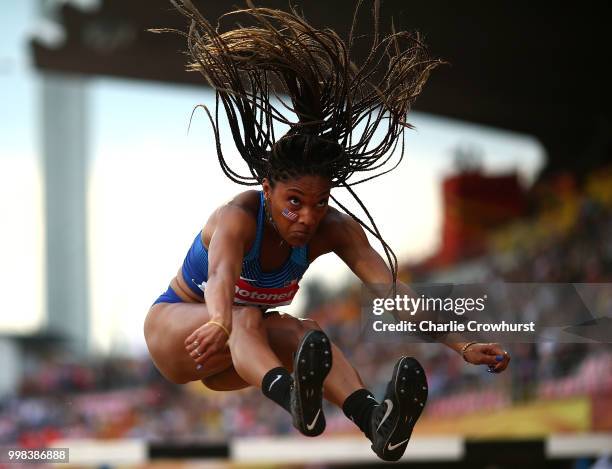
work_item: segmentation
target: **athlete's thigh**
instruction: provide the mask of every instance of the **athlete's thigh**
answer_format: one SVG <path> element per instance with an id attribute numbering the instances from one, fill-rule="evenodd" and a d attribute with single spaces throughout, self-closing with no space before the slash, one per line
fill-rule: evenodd
<path id="1" fill-rule="evenodd" d="M 185 383 L 190 381 L 199 380 L 224 370 L 232 365 L 229 347 L 211 357 L 205 362 L 200 370 L 196 370 L 196 365 L 192 358 L 185 349 L 184 341 L 192 332 L 209 320 L 209 315 L 206 305 L 202 303 L 180 303 L 160 303 L 152 306 L 146 318 L 144 328 L 145 338 L 152 360 L 163 376 L 175 383 Z"/>
<path id="2" fill-rule="evenodd" d="M 211 390 L 218 391 L 229 391 L 242 389 L 251 386 L 240 377 L 233 366 L 232 366 L 227 369 L 216 374 L 202 379 L 202 383 Z"/>
<path id="3" fill-rule="evenodd" d="M 145 321 L 145 338 L 152 360 L 163 376 L 175 383 L 184 383 L 211 377 L 223 372 L 231 389 L 243 388 L 242 381 L 235 378 L 229 347 L 207 360 L 199 371 L 195 363 L 185 349 L 184 340 L 196 329 L 210 319 L 206 305 L 202 303 L 181 303 L 160 303 L 153 306 L 150 310 Z M 292 357 L 305 331 L 318 327 L 314 321 L 298 319 L 290 315 L 275 312 L 267 315 L 263 322 L 271 348 L 287 368 L 292 369 Z M 260 314 L 257 310 L 251 314 Z"/>
<path id="4" fill-rule="evenodd" d="M 305 333 L 314 329 L 320 329 L 318 325 L 315 321 L 308 319 L 301 319 L 285 313 L 274 312 L 267 315 L 264 321 L 269 343 L 272 349 L 279 358 L 285 367 L 292 370 L 293 366 L 293 356 L 298 347 L 301 340 Z"/>
<path id="5" fill-rule="evenodd" d="M 293 368 L 293 355 L 297 348 L 302 337 L 306 331 L 314 329 L 319 329 L 318 325 L 313 320 L 304 320 L 296 318 L 290 315 L 275 312 L 267 315 L 263 321 L 263 327 L 265 328 L 270 346 L 273 351 L 279 358 L 284 366 L 291 372 Z M 233 365 L 217 374 L 209 376 L 202 380 L 203 384 L 212 389 L 218 391 L 224 391 L 241 389 L 249 386 L 238 374 Z"/>

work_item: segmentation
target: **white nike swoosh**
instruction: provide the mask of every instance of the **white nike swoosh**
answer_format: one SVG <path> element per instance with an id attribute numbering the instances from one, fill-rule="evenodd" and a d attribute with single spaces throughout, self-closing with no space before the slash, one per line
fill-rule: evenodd
<path id="1" fill-rule="evenodd" d="M 240 276 L 240 279 L 251 282 L 255 282 L 258 280 L 254 279 L 251 279 Z"/>
<path id="2" fill-rule="evenodd" d="M 383 423 L 384 423 L 389 416 L 393 409 L 393 404 L 391 400 L 387 399 L 383 402 L 387 404 L 387 408 L 385 414 L 382 419 L 378 426 L 376 431 L 378 431 Z"/>
<path id="3" fill-rule="evenodd" d="M 408 441 L 409 441 L 410 437 L 397 444 L 393 445 L 389 442 L 388 449 L 388 450 L 392 451 Z M 410 417 L 410 421 L 408 424 L 409 426 L 413 419 L 413 418 L 414 417 Z"/>
<path id="4" fill-rule="evenodd" d="M 397 444 L 393 445 L 390 443 L 389 442 L 388 449 L 390 451 L 392 451 L 408 441 L 409 441 L 410 438 L 408 438 Z"/>
<path id="5" fill-rule="evenodd" d="M 372 399 L 372 400 L 376 401 L 376 398 L 374 396 L 370 395 L 367 396 L 368 399 Z"/>
<path id="6" fill-rule="evenodd" d="M 320 408 L 316 415 L 314 419 L 311 423 L 312 424 L 307 424 L 307 426 L 306 426 L 309 431 L 311 431 L 314 427 L 317 421 L 321 411 L 321 409 Z"/>
<path id="7" fill-rule="evenodd" d="M 282 376 L 283 375 L 278 375 L 273 381 L 270 385 L 268 391 L 270 391 L 272 387 Z"/>

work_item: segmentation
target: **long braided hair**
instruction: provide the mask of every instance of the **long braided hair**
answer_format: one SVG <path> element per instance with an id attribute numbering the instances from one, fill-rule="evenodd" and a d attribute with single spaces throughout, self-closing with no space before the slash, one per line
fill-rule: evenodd
<path id="1" fill-rule="evenodd" d="M 382 236 L 369 212 L 352 187 L 391 171 L 401 162 L 404 152 L 404 130 L 412 127 L 406 120 L 408 111 L 427 80 L 430 71 L 443 61 L 429 57 L 419 34 L 401 31 L 382 37 L 379 32 L 379 0 L 373 0 L 374 30 L 370 52 L 360 66 L 350 60 L 355 38 L 354 29 L 362 0 L 358 0 L 347 44 L 332 29 L 315 29 L 293 7 L 290 12 L 256 7 L 248 0 L 246 7 L 223 15 L 219 20 L 242 19 L 254 26 L 239 26 L 221 33 L 219 24 L 214 28 L 190 0 L 170 0 L 177 10 L 189 19 L 188 31 L 157 29 L 153 32 L 175 32 L 186 37 L 189 59 L 188 70 L 200 72 L 217 94 L 214 113 L 204 106 L 213 128 L 218 159 L 224 173 L 234 182 L 245 185 L 259 185 L 266 177 L 273 182 L 307 174 L 320 175 L 330 179 L 333 187 L 344 187 L 355 199 L 368 218 L 368 225 L 332 196 L 335 203 L 381 242 L 395 282 L 397 278 L 397 257 Z M 236 148 L 250 171 L 250 175 L 240 174 L 228 164 L 221 146 L 219 116 L 221 106 L 225 112 Z M 281 138 L 276 138 L 274 124 L 288 125 L 289 131 Z M 400 156 L 394 164 L 391 159 L 399 143 L 401 147 Z"/>

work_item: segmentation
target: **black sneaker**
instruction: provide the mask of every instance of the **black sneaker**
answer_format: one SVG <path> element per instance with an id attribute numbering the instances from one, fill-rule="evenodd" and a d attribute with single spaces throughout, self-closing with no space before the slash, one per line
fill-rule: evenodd
<path id="1" fill-rule="evenodd" d="M 291 399 L 290 403 L 294 426 L 303 434 L 307 436 L 319 436 L 324 430 L 326 425 L 322 407 L 323 389 L 323 383 L 332 366 L 332 354 L 329 340 L 323 331 L 311 330 L 303 338 L 294 357 L 294 381 L 291 391 Z"/>
<path id="2" fill-rule="evenodd" d="M 371 448 L 380 458 L 386 461 L 396 461 L 400 459 L 406 448 L 414 427 L 425 405 L 427 398 L 427 383 L 425 373 L 419 362 L 411 357 L 402 357 L 395 365 L 392 377 L 388 384 L 383 403 L 372 411 L 372 421 L 371 426 L 372 443 Z"/>

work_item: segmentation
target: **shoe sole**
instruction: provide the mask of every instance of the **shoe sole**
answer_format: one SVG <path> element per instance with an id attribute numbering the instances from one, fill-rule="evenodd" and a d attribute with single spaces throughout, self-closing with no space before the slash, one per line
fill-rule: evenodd
<path id="1" fill-rule="evenodd" d="M 298 415 L 294 415 L 294 426 L 303 434 L 310 437 L 319 435 L 325 430 L 325 419 L 322 408 L 323 388 L 323 383 L 332 367 L 332 353 L 329 339 L 322 331 L 314 330 L 308 332 L 304 337 L 296 353 L 294 361 L 294 384 L 297 395 Z"/>
<path id="2" fill-rule="evenodd" d="M 427 400 L 428 388 L 425 372 L 419 362 L 411 357 L 404 357 L 395 365 L 393 373 L 394 405 L 399 409 L 399 415 L 395 423 L 395 427 L 385 442 L 382 452 L 379 456 L 386 461 L 398 461 L 405 451 L 414 427 L 424 408 Z"/>

